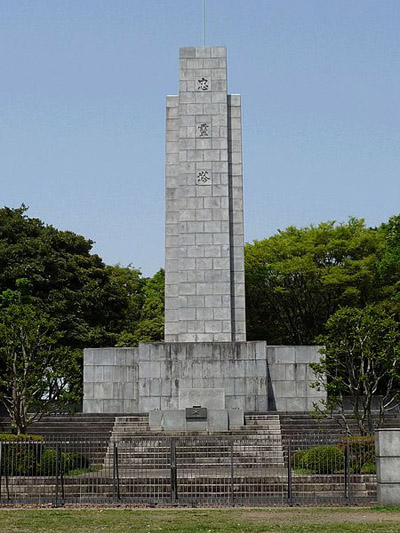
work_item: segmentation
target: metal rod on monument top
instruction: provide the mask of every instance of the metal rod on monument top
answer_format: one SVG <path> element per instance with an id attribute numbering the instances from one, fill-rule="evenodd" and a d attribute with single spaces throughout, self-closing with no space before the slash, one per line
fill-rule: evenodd
<path id="1" fill-rule="evenodd" d="M 206 44 L 206 0 L 203 0 L 203 46 L 207 45 Z"/>

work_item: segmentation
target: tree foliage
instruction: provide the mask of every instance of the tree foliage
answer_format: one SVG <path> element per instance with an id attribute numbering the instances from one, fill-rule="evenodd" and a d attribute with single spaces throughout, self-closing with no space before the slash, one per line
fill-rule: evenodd
<path id="1" fill-rule="evenodd" d="M 86 347 L 115 346 L 126 335 L 135 345 L 142 341 L 158 341 L 163 339 L 163 271 L 149 279 L 142 277 L 140 271 L 131 266 L 106 266 L 99 256 L 92 253 L 93 242 L 70 231 L 61 231 L 35 218 L 28 217 L 26 206 L 15 209 L 7 208 L 0 209 L 0 293 L 5 299 L 17 291 L 24 299 L 24 305 L 20 302 L 18 308 L 10 308 L 0 319 L 5 335 L 12 336 L 7 319 L 7 313 L 18 313 L 26 332 L 39 331 L 36 321 L 49 321 L 54 329 L 53 364 L 57 356 L 71 362 L 70 368 L 64 367 L 64 378 L 71 398 L 80 396 L 82 387 L 82 349 Z M 10 395 L 4 369 L 0 369 L 0 377 L 3 383 L 3 393 Z"/>
<path id="2" fill-rule="evenodd" d="M 129 321 L 124 329 L 119 335 L 117 341 L 117 346 L 136 346 L 141 342 L 161 342 L 164 337 L 164 287 L 165 279 L 164 270 L 160 269 L 152 278 L 148 278 L 144 280 L 142 305 L 136 322 Z"/>
<path id="3" fill-rule="evenodd" d="M 374 421 L 372 415 L 372 405 L 373 397 L 381 393 L 379 423 L 382 422 L 386 413 L 400 404 L 400 332 L 398 322 L 377 305 L 361 309 L 344 307 L 340 309 L 327 321 L 327 333 L 319 338 L 319 342 L 324 345 L 320 352 L 322 356 L 320 362 L 311 365 L 318 379 L 316 386 L 326 390 L 328 398 L 323 409 L 316 407 L 322 415 L 338 409 L 349 433 L 346 398 L 351 397 L 352 413 L 362 435 L 369 434 L 374 430 Z"/>
<path id="4" fill-rule="evenodd" d="M 27 209 L 23 206 L 17 209 L 4 208 L 0 210 L 0 293 L 8 289 L 15 290 L 19 279 L 25 279 L 33 305 L 57 320 L 60 329 L 64 331 L 63 344 L 75 348 L 89 346 L 102 346 L 106 344 L 113 344 L 115 337 L 115 328 L 120 318 L 120 310 L 125 306 L 124 296 L 111 282 L 107 268 L 98 255 L 91 253 L 93 242 L 69 231 L 61 231 L 34 218 L 29 218 L 26 214 Z"/>
<path id="5" fill-rule="evenodd" d="M 379 277 L 378 281 L 384 288 L 384 298 L 390 302 L 392 309 L 397 311 L 399 315 L 400 299 L 400 214 L 390 218 L 388 222 L 381 225 L 380 230 L 385 243 L 385 248 L 378 266 L 378 271 Z"/>
<path id="6" fill-rule="evenodd" d="M 245 256 L 248 339 L 252 340 L 263 339 L 272 344 L 313 344 L 316 336 L 324 332 L 325 325 L 329 317 L 342 306 L 351 306 L 362 307 L 379 298 L 380 289 L 377 283 L 377 263 L 384 250 L 384 236 L 382 232 L 366 227 L 362 219 L 351 218 L 347 224 L 337 224 L 330 222 L 304 228 L 290 227 L 267 239 L 246 245 Z"/>
<path id="7" fill-rule="evenodd" d="M 79 366 L 79 351 L 59 344 L 63 334 L 57 327 L 57 323 L 39 309 L 30 303 L 25 302 L 20 292 L 7 290 L 3 294 L 1 300 L 2 307 L 0 311 L 0 356 L 2 364 L 0 398 L 7 410 L 13 424 L 19 433 L 26 434 L 27 427 L 34 421 L 39 419 L 44 413 L 61 408 L 64 403 L 76 400 L 71 385 L 77 377 Z"/>

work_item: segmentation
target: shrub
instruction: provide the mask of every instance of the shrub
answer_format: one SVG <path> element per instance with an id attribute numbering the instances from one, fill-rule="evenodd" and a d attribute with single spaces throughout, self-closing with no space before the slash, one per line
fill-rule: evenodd
<path id="1" fill-rule="evenodd" d="M 341 450 L 334 446 L 319 446 L 310 449 L 305 452 L 303 460 L 306 468 L 317 474 L 328 474 L 333 473 L 344 468 L 344 454 Z"/>
<path id="2" fill-rule="evenodd" d="M 40 474 L 45 475 L 55 475 L 56 471 L 57 451 L 53 449 L 47 449 L 42 453 L 41 460 L 39 466 L 39 470 Z"/>
<path id="3" fill-rule="evenodd" d="M 60 474 L 62 471 L 65 475 L 70 471 L 77 469 L 85 469 L 89 467 L 90 463 L 89 459 L 84 455 L 80 453 L 72 452 L 71 453 L 61 452 L 60 457 Z M 54 449 L 48 449 L 43 452 L 39 467 L 41 475 L 55 476 L 57 472 L 57 451 Z"/>
<path id="4" fill-rule="evenodd" d="M 43 452 L 40 463 L 39 467 L 40 475 L 55 476 L 57 472 L 57 449 L 48 449 Z M 59 473 L 66 473 L 70 469 L 69 464 L 69 458 L 67 453 L 61 452 L 60 457 Z"/>
<path id="5" fill-rule="evenodd" d="M 373 436 L 359 436 L 355 437 L 351 437 L 338 443 L 338 447 L 344 452 L 348 448 L 350 469 L 352 473 L 362 473 L 363 466 L 367 464 L 375 464 L 375 442 Z"/>
<path id="6" fill-rule="evenodd" d="M 36 471 L 36 466 L 40 458 L 42 448 L 41 444 L 43 437 L 39 435 L 17 435 L 4 433 L 0 435 L 0 441 L 2 446 L 1 461 L 1 473 L 6 475 L 15 476 L 22 476 L 35 475 Z"/>
<path id="7" fill-rule="evenodd" d="M 68 454 L 69 458 L 69 470 L 81 469 L 85 469 L 89 468 L 90 464 L 90 462 L 89 458 L 85 455 L 81 453 L 76 452 L 72 452 Z"/>
<path id="8" fill-rule="evenodd" d="M 44 440 L 43 436 L 39 435 L 23 434 L 1 433 L 0 434 L 0 441 L 3 442 L 17 442 L 22 441 L 27 442 L 25 441 L 34 442 L 41 442 Z"/>
<path id="9" fill-rule="evenodd" d="M 6 475 L 15 476 L 31 476 L 38 475 L 55 476 L 57 472 L 57 450 L 52 448 L 43 450 L 43 437 L 39 435 L 30 435 L 0 434 L 0 441 L 2 447 L 1 460 L 1 473 Z M 59 473 L 67 474 L 71 470 L 84 470 L 90 468 L 90 463 L 89 459 L 86 455 L 75 452 L 61 452 L 60 457 Z"/>
<path id="10" fill-rule="evenodd" d="M 294 452 L 291 457 L 291 466 L 295 469 L 306 469 L 305 456 L 307 450 L 299 450 L 295 452 Z"/>
<path id="11" fill-rule="evenodd" d="M 370 462 L 362 465 L 362 466 L 360 469 L 360 473 L 363 474 L 376 474 L 376 465 L 374 462 Z"/>
<path id="12" fill-rule="evenodd" d="M 354 454 L 360 455 L 362 452 L 364 456 L 365 455 L 370 454 L 370 456 L 374 456 L 375 450 L 375 444 L 373 436 L 357 436 L 353 437 L 350 437 L 339 442 L 338 447 L 344 452 L 347 446 L 351 455 Z"/>
<path id="13" fill-rule="evenodd" d="M 23 447 L 17 447 L 10 445 L 2 449 L 2 459 L 1 470 L 2 474 L 13 476 L 22 476 L 33 475 L 35 474 L 36 454 L 34 450 L 30 447 L 29 448 Z"/>

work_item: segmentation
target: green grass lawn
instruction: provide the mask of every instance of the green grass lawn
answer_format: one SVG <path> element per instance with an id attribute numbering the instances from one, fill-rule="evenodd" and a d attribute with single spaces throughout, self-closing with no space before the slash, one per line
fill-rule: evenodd
<path id="1" fill-rule="evenodd" d="M 47 509 L 0 509 L 0 532 L 8 532 L 83 532 L 147 532 L 179 532 L 183 533 L 200 532 L 206 533 L 227 532 L 344 532 L 400 532 L 400 509 L 388 510 L 381 508 L 304 508 L 238 509 L 162 509 L 158 510 L 134 509 L 81 508 Z"/>

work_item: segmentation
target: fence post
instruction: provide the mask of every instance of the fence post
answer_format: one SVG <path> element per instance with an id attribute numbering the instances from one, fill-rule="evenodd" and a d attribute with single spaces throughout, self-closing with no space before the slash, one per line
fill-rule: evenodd
<path id="1" fill-rule="evenodd" d="M 114 442 L 113 453 L 113 495 L 114 499 L 120 500 L 120 492 L 119 471 L 119 464 L 118 447 L 116 442 Z"/>
<path id="2" fill-rule="evenodd" d="M 235 503 L 234 502 L 234 458 L 233 454 L 234 448 L 234 443 L 233 438 L 231 438 L 230 445 L 230 486 L 231 500 L 231 504 Z"/>
<path id="3" fill-rule="evenodd" d="M 287 463 L 288 473 L 287 471 L 288 477 L 287 496 L 289 504 L 291 507 L 293 504 L 292 483 L 292 456 L 291 443 L 291 439 L 289 439 L 288 446 L 288 465 Z"/>
<path id="4" fill-rule="evenodd" d="M 56 474 L 55 495 L 55 504 L 56 508 L 58 506 L 59 494 L 59 485 L 60 465 L 60 447 L 59 443 L 57 443 L 56 448 Z"/>
<path id="5" fill-rule="evenodd" d="M 346 440 L 345 453 L 345 473 L 344 471 L 345 479 L 345 498 L 348 499 L 350 498 L 350 460 L 349 439 Z"/>
<path id="6" fill-rule="evenodd" d="M 176 440 L 173 438 L 171 438 L 170 445 L 171 470 L 170 474 L 171 480 L 171 502 L 174 503 L 178 500 L 177 484 L 177 475 L 176 452 Z"/>
<path id="7" fill-rule="evenodd" d="M 0 440 L 0 500 L 1 502 L 2 494 L 2 481 L 3 457 L 3 444 Z"/>
<path id="8" fill-rule="evenodd" d="M 9 469 L 8 465 L 9 455 L 10 457 L 9 450 L 9 443 L 7 442 L 4 447 L 3 454 L 4 456 L 5 474 L 6 489 L 7 501 L 10 501 L 9 480 L 9 473 L 8 469 Z"/>

